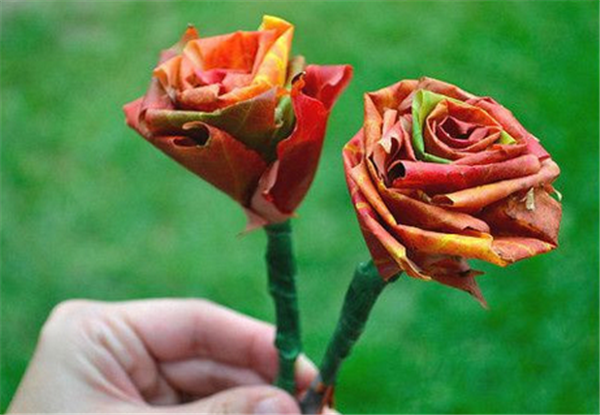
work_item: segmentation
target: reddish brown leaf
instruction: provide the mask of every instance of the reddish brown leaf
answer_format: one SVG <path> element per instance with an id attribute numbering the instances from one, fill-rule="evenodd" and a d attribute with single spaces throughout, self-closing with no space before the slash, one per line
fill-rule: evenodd
<path id="1" fill-rule="evenodd" d="M 547 159 L 542 162 L 542 167 L 537 173 L 522 177 L 484 185 L 451 193 L 437 195 L 432 198 L 433 203 L 440 206 L 444 206 L 466 212 L 476 212 L 493 203 L 503 199 L 516 192 L 545 184 L 551 184 L 560 173 L 559 166 L 550 159 Z"/>
<path id="2" fill-rule="evenodd" d="M 278 162 L 275 174 L 271 172 L 267 173 L 276 176 L 272 179 L 263 181 L 265 187 L 258 187 L 253 204 L 254 210 L 258 212 L 258 205 L 268 202 L 274 206 L 278 211 L 286 215 L 290 215 L 302 201 L 308 190 L 315 175 L 323 143 L 329 112 L 327 106 L 318 97 L 329 100 L 328 105 L 334 104 L 331 100 L 336 98 L 347 85 L 351 76 L 351 71 L 348 66 L 338 66 L 328 67 L 309 65 L 306 69 L 306 78 L 310 79 L 312 83 L 307 92 L 305 80 L 300 79 L 294 84 L 292 94 L 292 102 L 296 119 L 296 125 L 291 135 L 279 143 L 277 147 L 277 158 Z M 314 92 L 318 96 L 310 96 Z"/>
<path id="3" fill-rule="evenodd" d="M 491 164 L 477 165 L 439 164 L 427 162 L 420 162 L 404 161 L 400 163 L 399 177 L 393 181 L 393 188 L 418 189 L 431 194 L 450 192 L 465 189 L 470 189 L 476 186 L 485 185 L 508 179 L 518 178 L 534 174 L 540 171 L 541 166 L 537 157 L 533 155 L 524 155 L 513 159 Z"/>
<path id="4" fill-rule="evenodd" d="M 523 192 L 516 193 L 488 207 L 479 216 L 490 225 L 494 234 L 509 236 L 523 236 L 535 238 L 557 245 L 559 225 L 562 217 L 562 208 L 560 203 L 554 199 L 542 188 L 534 188 L 532 193 L 533 199 L 533 206 L 527 207 L 527 194 Z"/>
<path id="5" fill-rule="evenodd" d="M 160 136 L 149 138 L 150 142 L 188 169 L 201 177 L 245 206 L 249 204 L 249 199 L 257 184 L 260 177 L 266 169 L 266 164 L 257 153 L 247 148 L 241 143 L 226 133 L 205 123 L 196 122 L 187 126 L 190 136 Z M 199 144 L 189 137 L 197 134 L 197 141 L 205 140 L 205 144 Z"/>

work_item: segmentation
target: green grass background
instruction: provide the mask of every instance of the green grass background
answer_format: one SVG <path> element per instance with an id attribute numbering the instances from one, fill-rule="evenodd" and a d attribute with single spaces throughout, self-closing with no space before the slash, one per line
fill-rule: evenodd
<path id="1" fill-rule="evenodd" d="M 362 123 L 361 94 L 403 79 L 427 75 L 449 81 L 477 94 L 493 96 L 510 109 L 540 139 L 563 169 L 557 186 L 564 195 L 560 249 L 502 270 L 487 264 L 476 264 L 488 274 L 478 280 L 492 308 L 485 312 L 465 294 L 439 285 L 403 278 L 388 289 L 377 304 L 365 334 L 341 373 L 337 399 L 341 412 L 460 413 L 587 413 L 598 411 L 598 1 L 411 2 L 162 2 L 15 2 L 2 4 L 1 68 L 2 206 L 2 410 L 6 407 L 31 356 L 39 330 L 52 307 L 65 299 L 82 297 L 111 301 L 156 297 L 205 297 L 267 321 L 274 315 L 266 290 L 263 232 L 237 237 L 245 222 L 243 212 L 225 196 L 169 160 L 125 127 L 121 106 L 144 92 L 159 50 L 175 42 L 188 22 L 196 24 L 203 36 L 257 27 L 263 12 L 282 16 L 297 25 L 294 49 L 314 63 L 351 63 L 356 76 L 332 114 L 318 176 L 294 223 L 305 348 L 309 356 L 318 361 L 333 327 L 354 265 L 368 256 L 344 185 L 340 149 Z"/>

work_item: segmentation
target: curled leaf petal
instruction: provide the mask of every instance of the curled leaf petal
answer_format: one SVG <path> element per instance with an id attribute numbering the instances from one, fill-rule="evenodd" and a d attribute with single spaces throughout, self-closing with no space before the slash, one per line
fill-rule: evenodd
<path id="1" fill-rule="evenodd" d="M 256 212 L 271 216 L 258 206 L 265 203 L 271 204 L 280 212 L 289 217 L 306 195 L 314 177 L 320 156 L 330 110 L 320 98 L 332 100 L 336 98 L 347 85 L 351 77 L 351 68 L 347 66 L 339 66 L 327 67 L 309 65 L 306 69 L 306 78 L 314 84 L 310 84 L 302 78 L 297 80 L 293 87 L 292 100 L 296 121 L 292 134 L 277 145 L 277 156 L 278 164 L 275 171 L 273 166 L 264 174 L 274 176 L 273 180 L 263 180 L 264 185 L 258 188 L 256 197 L 252 207 Z M 306 89 L 309 84 L 310 88 Z"/>

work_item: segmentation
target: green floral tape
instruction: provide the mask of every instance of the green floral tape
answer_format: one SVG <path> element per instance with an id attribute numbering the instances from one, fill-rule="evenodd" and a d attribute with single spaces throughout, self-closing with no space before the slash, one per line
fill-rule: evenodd
<path id="1" fill-rule="evenodd" d="M 333 390 L 341 365 L 351 352 L 352 348 L 363 332 L 371 311 L 377 299 L 385 287 L 390 281 L 386 281 L 381 277 L 372 261 L 358 264 L 346 294 L 340 317 L 321 364 L 319 377 L 313 383 L 301 402 L 302 412 L 306 414 L 311 413 L 319 413 L 332 397 Z"/>
<path id="2" fill-rule="evenodd" d="M 295 374 L 295 362 L 302 350 L 296 288 L 295 283 L 296 267 L 291 238 L 291 225 L 289 220 L 279 224 L 272 224 L 265 227 L 268 239 L 266 258 L 269 281 L 269 291 L 274 300 L 276 312 L 276 334 L 275 345 L 279 353 L 279 371 L 276 385 L 292 394 L 296 393 Z"/>
<path id="3" fill-rule="evenodd" d="M 349 354 L 354 343 L 358 340 L 364 329 L 372 308 L 387 283 L 379 274 L 372 261 L 357 265 L 353 278 L 346 294 L 340 318 L 321 365 L 320 370 L 321 381 L 327 385 L 334 385 L 342 362 Z"/>

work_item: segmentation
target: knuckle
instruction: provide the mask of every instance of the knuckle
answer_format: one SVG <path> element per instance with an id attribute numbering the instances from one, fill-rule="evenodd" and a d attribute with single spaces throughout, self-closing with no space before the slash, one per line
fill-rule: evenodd
<path id="1" fill-rule="evenodd" d="M 79 299 L 70 299 L 62 302 L 56 305 L 51 311 L 48 318 L 42 327 L 41 334 L 42 338 L 54 335 L 54 333 L 62 331 L 67 325 L 71 326 L 80 324 L 84 320 L 84 316 L 89 315 L 91 311 L 97 308 L 100 303 L 94 301 Z"/>
<path id="2" fill-rule="evenodd" d="M 93 302 L 89 300 L 81 299 L 70 299 L 61 302 L 54 307 L 51 313 L 51 316 L 58 316 L 66 314 L 71 314 L 75 312 L 80 311 L 88 306 Z"/>
<path id="3" fill-rule="evenodd" d="M 48 320 L 49 321 L 65 319 L 71 319 L 83 313 L 87 310 L 91 308 L 94 303 L 93 301 L 80 299 L 72 299 L 61 302 L 54 307 L 50 313 Z"/>

